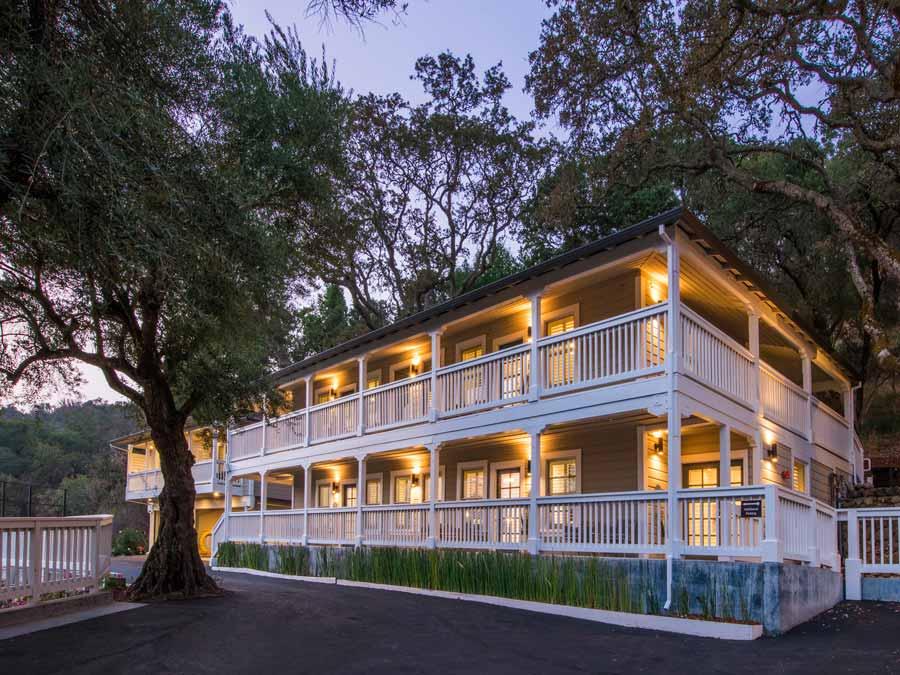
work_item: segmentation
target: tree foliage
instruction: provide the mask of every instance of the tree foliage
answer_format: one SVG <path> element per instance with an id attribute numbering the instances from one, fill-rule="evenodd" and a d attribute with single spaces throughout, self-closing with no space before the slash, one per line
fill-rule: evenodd
<path id="1" fill-rule="evenodd" d="M 339 166 L 345 102 L 325 66 L 307 58 L 293 34 L 276 28 L 263 43 L 243 35 L 218 2 L 153 3 L 57 2 L 7 4 L 0 13 L 0 373 L 11 383 L 23 383 L 32 394 L 55 378 L 72 381 L 74 360 L 100 367 L 109 385 L 141 410 L 160 455 L 165 484 L 160 499 L 163 527 L 135 589 L 138 594 L 197 593 L 215 589 L 199 559 L 192 520 L 194 493 L 190 455 L 182 432 L 188 416 L 223 419 L 243 401 L 262 392 L 274 349 L 287 335 L 297 249 L 316 203 L 324 200 L 334 170 Z"/>
<path id="2" fill-rule="evenodd" d="M 318 228 L 321 238 L 308 248 L 308 270 L 330 284 L 340 285 L 348 291 L 355 311 L 370 329 L 476 287 L 502 254 L 501 247 L 518 220 L 523 205 L 530 196 L 545 159 L 544 145 L 533 137 L 533 123 L 517 121 L 501 103 L 510 85 L 498 64 L 478 76 L 472 58 L 443 53 L 435 57 L 421 57 L 416 63 L 414 78 L 422 83 L 429 101 L 414 106 L 399 95 L 363 95 L 354 102 L 347 154 L 347 171 L 340 181 L 333 210 L 325 215 L 329 226 Z"/>
<path id="3" fill-rule="evenodd" d="M 658 173 L 697 175 L 713 172 L 770 204 L 783 200 L 808 205 L 832 224 L 834 241 L 860 300 L 861 326 L 876 344 L 875 351 L 885 356 L 896 346 L 896 332 L 883 324 L 877 310 L 879 285 L 900 282 L 900 253 L 896 244 L 900 198 L 900 12 L 895 3 L 861 1 L 840 3 L 804 2 L 639 2 L 627 0 L 552 0 L 556 12 L 543 26 L 540 47 L 532 53 L 529 83 L 540 116 L 556 114 L 582 149 L 609 157 L 609 171 L 637 181 Z M 786 174 L 773 178 L 760 171 L 769 163 L 751 161 L 761 154 L 782 156 L 816 174 L 816 180 L 800 181 Z"/>

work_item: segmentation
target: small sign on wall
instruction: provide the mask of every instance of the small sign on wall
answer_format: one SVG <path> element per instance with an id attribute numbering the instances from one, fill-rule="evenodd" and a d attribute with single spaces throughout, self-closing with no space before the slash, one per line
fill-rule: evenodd
<path id="1" fill-rule="evenodd" d="M 762 517 L 762 500 L 742 500 L 740 506 L 740 517 L 745 518 L 757 518 Z"/>

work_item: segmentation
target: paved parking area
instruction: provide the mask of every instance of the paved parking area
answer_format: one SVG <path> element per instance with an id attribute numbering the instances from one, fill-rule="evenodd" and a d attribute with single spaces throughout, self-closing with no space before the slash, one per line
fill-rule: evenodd
<path id="1" fill-rule="evenodd" d="M 478 604 L 383 591 L 280 580 L 230 573 L 219 575 L 227 594 L 220 598 L 158 604 L 0 642 L 0 673 L 240 673 L 244 672 L 439 673 L 751 673 L 900 673 L 900 605 L 847 603 L 780 638 L 737 643 L 629 629 Z"/>

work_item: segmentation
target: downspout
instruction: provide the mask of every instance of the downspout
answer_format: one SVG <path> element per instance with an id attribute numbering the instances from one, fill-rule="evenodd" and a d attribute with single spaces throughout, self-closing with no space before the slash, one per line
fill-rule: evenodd
<path id="1" fill-rule="evenodd" d="M 665 611 L 669 611 L 671 607 L 673 598 L 673 555 L 666 555 L 666 600 L 663 607 Z M 672 358 L 667 358 L 667 365 L 666 369 L 667 377 L 667 387 L 669 395 L 669 406 L 673 405 L 675 377 L 675 365 Z M 667 246 L 670 252 L 675 250 L 675 243 L 672 238 L 668 235 L 664 224 L 660 224 L 658 230 L 659 236 Z M 671 513 L 672 505 L 672 500 L 671 496 L 672 488 L 672 482 L 670 478 L 667 489 L 669 492 L 668 507 L 667 512 Z M 669 290 L 670 312 L 670 317 L 672 316 L 671 311 L 671 287 Z M 670 539 L 673 534 L 670 527 L 668 534 Z M 669 333 L 671 335 L 673 328 L 670 324 Z"/>

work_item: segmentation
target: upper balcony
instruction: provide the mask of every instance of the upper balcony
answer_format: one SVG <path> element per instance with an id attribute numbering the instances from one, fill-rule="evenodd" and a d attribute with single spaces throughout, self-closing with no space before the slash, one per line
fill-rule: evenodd
<path id="1" fill-rule="evenodd" d="M 280 416 L 229 431 L 229 461 L 235 462 L 317 445 L 315 454 L 327 451 L 326 444 L 362 435 L 369 444 L 381 432 L 414 426 L 429 434 L 445 420 L 613 387 L 623 401 L 633 394 L 632 384 L 654 382 L 664 392 L 668 366 L 677 373 L 675 387 L 693 396 L 717 396 L 718 406 L 731 406 L 754 426 L 759 419 L 846 458 L 853 452 L 852 424 L 844 413 L 849 401 L 849 383 L 838 366 L 767 300 L 749 292 L 701 242 L 673 229 L 679 242 L 679 264 L 673 273 L 660 238 L 646 237 L 605 256 L 586 256 L 532 281 L 517 284 L 399 331 L 393 342 L 376 334 L 349 359 L 327 354 L 282 383 L 289 409 Z M 669 363 L 672 332 L 668 279 L 678 278 L 676 363 Z"/>
<path id="2" fill-rule="evenodd" d="M 214 443 L 209 428 L 196 428 L 185 433 L 189 448 L 195 460 L 192 470 L 197 494 L 214 494 L 224 492 L 226 473 L 225 459 L 227 452 L 224 439 Z M 157 498 L 164 484 L 159 462 L 159 456 L 154 444 L 145 434 L 138 434 L 127 446 L 126 500 L 145 500 Z"/>

